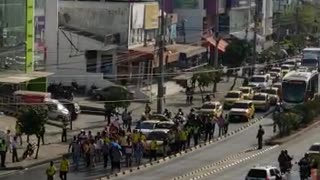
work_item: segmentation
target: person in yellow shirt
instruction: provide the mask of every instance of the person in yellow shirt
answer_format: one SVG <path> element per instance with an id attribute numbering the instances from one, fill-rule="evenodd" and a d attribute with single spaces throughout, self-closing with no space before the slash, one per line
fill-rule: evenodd
<path id="1" fill-rule="evenodd" d="M 180 131 L 179 134 L 179 139 L 181 144 L 180 145 L 180 151 L 187 149 L 186 148 L 187 134 L 186 129 L 185 131 L 184 129 Z"/>
<path id="2" fill-rule="evenodd" d="M 69 170 L 69 162 L 64 155 L 62 161 L 61 159 L 60 168 L 60 179 L 63 180 L 67 180 L 67 174 Z"/>
<path id="3" fill-rule="evenodd" d="M 155 162 L 157 159 L 157 153 L 158 145 L 156 140 L 152 140 L 150 144 L 150 159 L 149 159 L 151 163 L 152 159 L 154 159 Z"/>
<path id="4" fill-rule="evenodd" d="M 140 137 L 139 137 L 142 142 L 145 142 L 146 141 L 146 137 L 140 130 Z"/>
<path id="5" fill-rule="evenodd" d="M 134 144 L 138 143 L 139 137 L 139 132 L 138 134 L 137 130 L 134 130 L 132 134 L 133 144 Z"/>
<path id="6" fill-rule="evenodd" d="M 48 180 L 54 180 L 54 176 L 56 173 L 56 166 L 55 168 L 54 164 L 52 160 L 50 163 L 50 166 L 46 169 L 47 179 Z"/>

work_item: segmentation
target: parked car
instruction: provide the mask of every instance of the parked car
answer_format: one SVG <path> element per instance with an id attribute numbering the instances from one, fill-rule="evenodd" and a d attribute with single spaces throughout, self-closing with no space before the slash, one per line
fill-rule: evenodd
<path id="1" fill-rule="evenodd" d="M 246 180 L 277 180 L 277 177 L 283 177 L 279 169 L 273 166 L 258 166 L 250 169 L 246 177 Z"/>
<path id="2" fill-rule="evenodd" d="M 255 108 L 253 102 L 250 100 L 242 100 L 234 103 L 230 111 L 229 112 L 229 120 L 230 122 L 234 122 L 249 121 L 254 118 L 255 114 Z"/>
<path id="3" fill-rule="evenodd" d="M 248 86 L 243 86 L 245 87 L 240 87 L 239 90 L 242 91 L 244 99 L 251 99 L 253 97 L 254 93 L 254 89 L 252 87 Z"/>
<path id="4" fill-rule="evenodd" d="M 108 101 L 107 97 L 109 97 L 114 94 L 116 93 L 120 93 L 125 95 L 126 96 L 122 99 L 128 100 L 132 100 L 134 95 L 134 93 L 129 91 L 129 90 L 122 86 L 119 86 L 115 85 L 113 86 L 109 86 L 104 88 L 100 88 L 93 90 L 93 98 L 99 101 L 105 100 Z"/>
<path id="5" fill-rule="evenodd" d="M 168 134 L 168 132 L 171 130 L 167 129 L 154 129 L 153 131 L 148 134 L 145 145 L 144 150 L 145 152 L 143 153 L 148 154 L 150 153 L 150 145 L 153 139 L 157 141 L 157 154 L 161 155 L 165 155 L 169 152 L 171 151 L 170 147 L 168 143 L 165 144 L 164 141 L 169 139 Z"/>
<path id="6" fill-rule="evenodd" d="M 269 96 L 267 93 L 257 93 L 253 96 L 252 101 L 256 110 L 258 109 L 259 110 L 268 111 L 270 107 Z"/>
<path id="7" fill-rule="evenodd" d="M 148 120 L 138 123 L 135 129 L 137 129 L 137 130 L 142 132 L 143 134 L 147 135 L 155 129 L 157 124 L 161 121 L 158 120 Z"/>
<path id="8" fill-rule="evenodd" d="M 209 114 L 214 115 L 219 117 L 219 116 L 223 114 L 223 108 L 222 104 L 218 101 L 212 101 L 210 102 L 205 102 L 201 107 L 199 111 L 199 114 Z"/>
<path id="9" fill-rule="evenodd" d="M 242 100 L 244 99 L 242 91 L 229 91 L 226 95 L 224 99 L 224 108 L 226 109 L 230 109 L 236 101 Z"/>
<path id="10" fill-rule="evenodd" d="M 312 144 L 307 152 L 308 155 L 309 153 L 309 156 L 313 161 L 320 162 L 320 143 L 315 143 L 313 144 Z"/>

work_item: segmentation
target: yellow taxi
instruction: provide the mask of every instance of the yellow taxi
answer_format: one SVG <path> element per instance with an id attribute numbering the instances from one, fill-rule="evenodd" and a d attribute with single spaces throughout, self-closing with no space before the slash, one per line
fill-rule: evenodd
<path id="1" fill-rule="evenodd" d="M 236 102 L 235 102 L 232 107 L 230 111 L 229 112 L 229 122 L 236 122 L 249 121 L 254 118 L 255 114 L 255 108 L 253 102 L 250 100 L 241 100 Z"/>
<path id="2" fill-rule="evenodd" d="M 269 110 L 270 107 L 269 96 L 267 93 L 257 93 L 253 96 L 252 101 L 254 105 L 256 110 L 258 109 L 261 110 L 265 111 L 265 112 Z"/>
<path id="3" fill-rule="evenodd" d="M 254 93 L 254 89 L 253 88 L 249 86 L 244 86 L 246 87 L 240 87 L 239 90 L 242 91 L 244 99 L 251 99 L 253 97 Z"/>
<path id="4" fill-rule="evenodd" d="M 218 101 L 213 101 L 209 102 L 205 102 L 201 107 L 199 110 L 199 114 L 208 114 L 218 116 L 218 117 L 223 114 L 223 108 L 222 104 Z"/>
<path id="5" fill-rule="evenodd" d="M 242 91 L 238 90 L 239 91 L 229 91 L 226 95 L 224 99 L 224 108 L 226 109 L 230 109 L 236 101 L 242 100 L 244 99 Z"/>

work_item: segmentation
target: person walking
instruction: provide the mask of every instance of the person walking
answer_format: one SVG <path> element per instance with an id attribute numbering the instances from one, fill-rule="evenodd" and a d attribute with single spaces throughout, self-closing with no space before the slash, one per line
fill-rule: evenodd
<path id="1" fill-rule="evenodd" d="M 12 162 L 15 163 L 13 162 L 18 162 L 19 160 L 18 159 L 17 148 L 18 144 L 17 140 L 17 136 L 16 135 L 11 143 L 12 157 Z"/>
<path id="2" fill-rule="evenodd" d="M 66 123 L 63 123 L 62 133 L 61 138 L 61 142 L 67 142 L 67 127 Z"/>
<path id="3" fill-rule="evenodd" d="M 81 153 L 81 144 L 79 140 L 77 140 L 75 144 L 73 146 L 73 153 L 72 151 L 73 162 L 75 166 L 75 171 L 78 171 L 79 169 L 79 165 Z"/>
<path id="4" fill-rule="evenodd" d="M 46 170 L 47 180 L 54 180 L 54 177 L 56 173 L 56 168 L 53 161 L 50 161 L 50 165 L 49 166 Z"/>
<path id="5" fill-rule="evenodd" d="M 67 156 L 63 156 L 63 159 L 61 160 L 60 167 L 60 175 L 59 175 L 61 180 L 67 180 L 67 174 L 69 171 L 69 165 L 70 167 L 69 162 L 66 157 Z"/>
<path id="6" fill-rule="evenodd" d="M 125 147 L 125 151 L 126 165 L 127 167 L 131 167 L 132 165 L 132 159 L 133 149 L 132 149 L 133 147 L 131 139 L 128 137 L 127 140 L 127 145 Z"/>
<path id="7" fill-rule="evenodd" d="M 158 145 L 156 140 L 154 138 L 151 142 L 150 147 L 150 156 L 149 161 L 151 162 L 153 158 L 155 162 L 157 159 L 157 150 L 158 146 L 157 148 Z"/>
<path id="8" fill-rule="evenodd" d="M 110 149 L 108 141 L 104 141 L 102 147 L 102 151 L 104 164 L 104 168 L 106 168 L 108 164 L 109 153 Z"/>
<path id="9" fill-rule="evenodd" d="M 265 132 L 263 128 L 262 129 L 262 125 L 259 125 L 259 129 L 256 137 L 258 140 L 258 149 L 262 149 L 263 136 Z"/>
<path id="10" fill-rule="evenodd" d="M 89 145 L 90 160 L 90 164 L 92 168 L 95 167 L 95 163 L 96 149 L 93 141 L 92 139 Z"/>
<path id="11" fill-rule="evenodd" d="M 0 145 L 0 149 L 1 163 L 1 167 L 3 168 L 7 167 L 5 165 L 6 157 L 7 149 L 6 145 L 6 141 L 3 139 L 2 138 Z"/>
<path id="12" fill-rule="evenodd" d="M 131 114 L 133 113 L 129 112 L 128 111 L 127 120 L 127 131 L 131 131 L 132 121 L 133 119 Z"/>

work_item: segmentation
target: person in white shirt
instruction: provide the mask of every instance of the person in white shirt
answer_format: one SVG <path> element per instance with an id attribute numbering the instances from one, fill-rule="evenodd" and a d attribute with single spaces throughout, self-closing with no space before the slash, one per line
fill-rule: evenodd
<path id="1" fill-rule="evenodd" d="M 12 156 L 12 160 L 13 164 L 14 162 L 18 162 L 19 160 L 18 159 L 17 148 L 18 144 L 17 140 L 17 136 L 16 135 L 13 139 L 13 141 L 11 143 Z"/>

